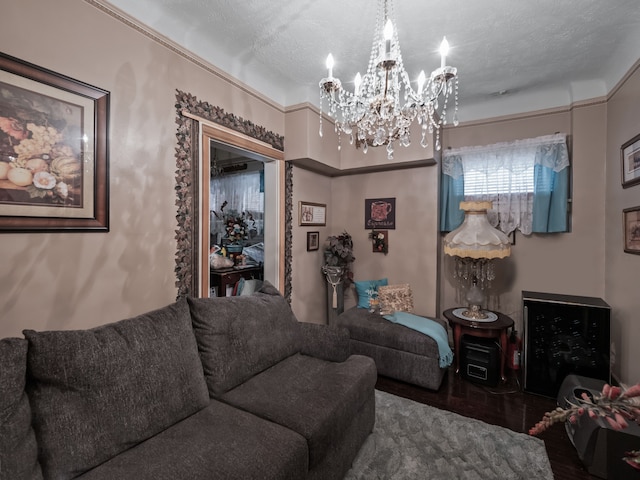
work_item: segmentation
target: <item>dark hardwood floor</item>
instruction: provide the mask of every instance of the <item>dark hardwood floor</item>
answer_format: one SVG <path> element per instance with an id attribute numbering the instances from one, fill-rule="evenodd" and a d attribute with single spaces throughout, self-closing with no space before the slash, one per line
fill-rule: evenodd
<path id="1" fill-rule="evenodd" d="M 376 388 L 383 391 L 465 416 L 475 418 L 488 423 L 501 426 L 519 432 L 525 433 L 543 417 L 544 413 L 556 407 L 556 400 L 523 392 L 518 371 L 509 370 L 507 382 L 494 388 L 472 383 L 464 379 L 450 368 L 440 389 L 435 392 L 384 377 L 379 377 Z M 555 425 L 538 437 L 544 441 L 555 480 L 567 480 L 598 479 L 586 471 L 578 457 L 576 451 L 566 433 L 564 425 Z"/>

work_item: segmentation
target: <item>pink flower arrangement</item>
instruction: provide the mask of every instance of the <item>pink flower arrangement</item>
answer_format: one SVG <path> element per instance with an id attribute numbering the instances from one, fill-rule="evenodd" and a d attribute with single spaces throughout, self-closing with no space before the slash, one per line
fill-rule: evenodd
<path id="1" fill-rule="evenodd" d="M 640 424 L 640 383 L 630 387 L 618 387 L 605 384 L 600 394 L 591 397 L 585 392 L 576 404 L 569 402 L 569 408 L 559 408 L 545 414 L 542 420 L 529 430 L 529 435 L 537 435 L 543 432 L 556 423 L 568 421 L 575 424 L 580 417 L 586 413 L 592 420 L 599 422 L 606 422 L 613 430 L 621 430 L 628 427 L 630 421 Z M 640 449 L 625 453 L 624 461 L 634 468 L 640 470 Z"/>
<path id="2" fill-rule="evenodd" d="M 241 244 L 247 237 L 248 229 L 247 220 L 252 218 L 250 214 L 246 214 L 243 211 L 241 214 L 235 213 L 230 213 L 224 217 L 226 237 L 231 243 Z"/>

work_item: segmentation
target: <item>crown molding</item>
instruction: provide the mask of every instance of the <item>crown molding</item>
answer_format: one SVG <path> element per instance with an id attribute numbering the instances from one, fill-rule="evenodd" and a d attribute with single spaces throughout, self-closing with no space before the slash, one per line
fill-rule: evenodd
<path id="1" fill-rule="evenodd" d="M 143 24 L 105 0 L 82 0 L 86 3 L 98 9 L 116 20 L 129 27 L 161 46 L 169 50 L 197 66 L 210 73 L 258 100 L 283 113 L 285 111 L 283 106 L 275 102 L 251 87 L 225 72 L 209 62 L 196 55 L 192 52 L 184 48 L 165 36 Z"/>

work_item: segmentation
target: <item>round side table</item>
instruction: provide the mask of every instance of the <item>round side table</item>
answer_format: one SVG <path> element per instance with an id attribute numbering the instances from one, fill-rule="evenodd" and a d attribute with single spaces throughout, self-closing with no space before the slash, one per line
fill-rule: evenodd
<path id="1" fill-rule="evenodd" d="M 509 328 L 513 327 L 514 323 L 513 319 L 506 315 L 496 311 L 492 312 L 497 316 L 496 320 L 489 322 L 468 320 L 460 318 L 452 313 L 458 308 L 452 308 L 443 312 L 444 317 L 446 318 L 453 332 L 456 373 L 459 373 L 460 363 L 460 341 L 463 334 L 466 334 L 477 337 L 498 339 L 500 343 L 500 374 L 502 382 L 506 381 L 505 373 L 505 369 L 507 346 L 507 332 Z"/>

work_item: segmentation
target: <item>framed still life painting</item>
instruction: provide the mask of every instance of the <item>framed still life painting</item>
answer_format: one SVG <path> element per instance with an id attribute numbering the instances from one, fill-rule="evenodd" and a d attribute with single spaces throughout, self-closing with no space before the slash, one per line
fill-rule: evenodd
<path id="1" fill-rule="evenodd" d="M 0 54 L 0 232 L 104 231 L 109 230 L 108 188 L 108 122 L 109 92 L 4 54 Z"/>

